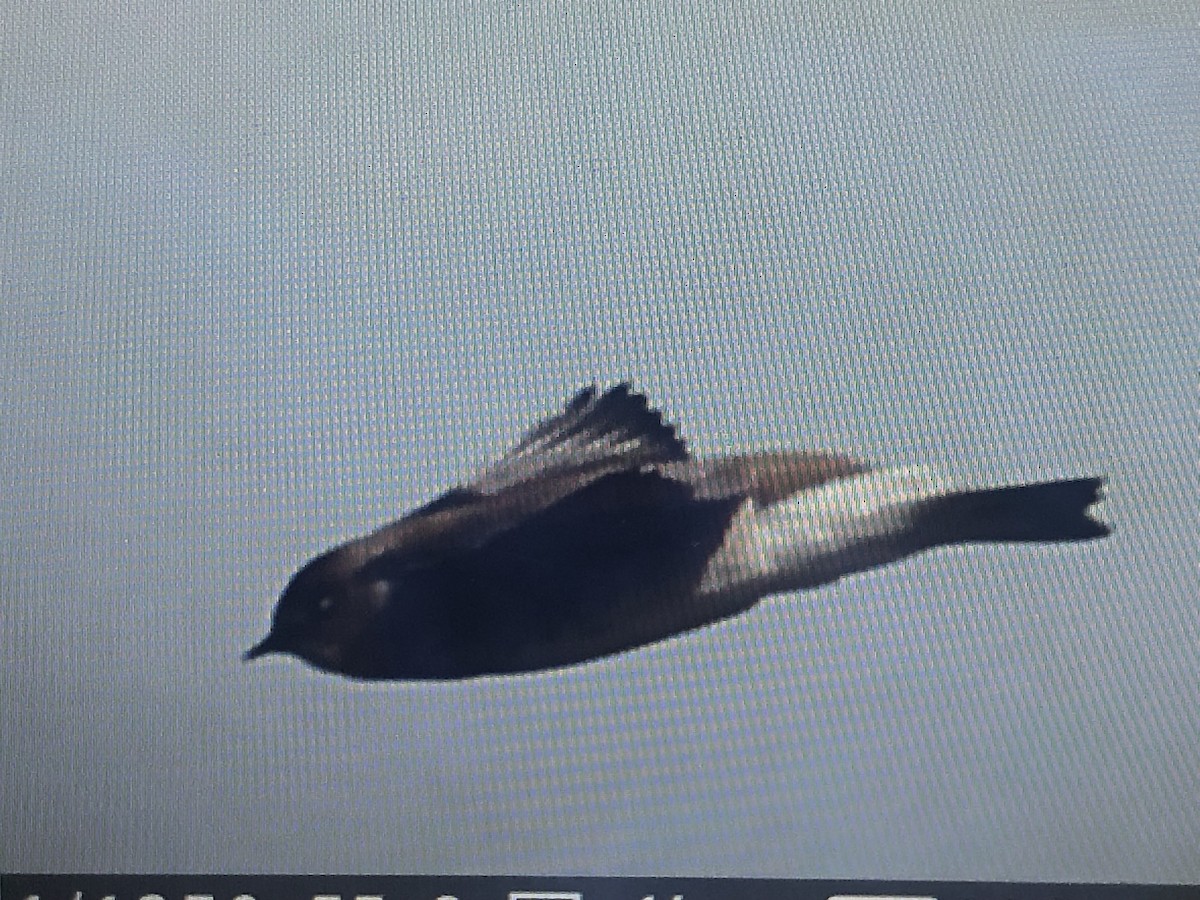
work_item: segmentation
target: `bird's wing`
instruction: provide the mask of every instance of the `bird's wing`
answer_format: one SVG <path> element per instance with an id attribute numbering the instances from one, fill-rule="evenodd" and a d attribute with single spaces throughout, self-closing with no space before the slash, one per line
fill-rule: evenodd
<path id="1" fill-rule="evenodd" d="M 466 488 L 481 494 L 496 494 L 523 482 L 567 475 L 584 478 L 586 482 L 609 472 L 631 470 L 647 465 L 679 461 L 687 458 L 687 449 L 671 424 L 664 422 L 660 412 L 650 407 L 645 396 L 631 390 L 629 384 L 623 383 L 599 394 L 593 385 L 578 392 L 561 413 L 544 420 L 527 432 L 515 446 L 496 462 L 486 467 Z"/>
<path id="2" fill-rule="evenodd" d="M 873 468 L 869 462 L 844 454 L 808 451 L 778 451 L 712 457 L 670 464 L 663 467 L 663 472 L 692 484 L 700 498 L 742 495 L 752 500 L 761 507 L 770 506 L 803 491 L 828 482 L 861 474 Z"/>
<path id="3" fill-rule="evenodd" d="M 691 485 L 651 469 L 608 473 L 489 534 L 486 540 L 412 569 L 394 555 L 382 556 L 366 570 L 365 577 L 405 582 L 411 602 L 430 618 L 430 650 L 454 675 L 526 670 L 575 662 L 645 643 L 696 625 L 687 604 L 712 555 L 720 545 L 739 504 L 735 498 L 698 499 Z"/>
<path id="4" fill-rule="evenodd" d="M 364 556 L 401 555 L 417 566 L 481 544 L 608 475 L 620 472 L 637 473 L 654 466 L 687 460 L 687 451 L 672 425 L 664 422 L 660 413 L 649 407 L 646 397 L 623 383 L 598 394 L 594 386 L 583 389 L 570 400 L 564 411 L 537 424 L 505 455 L 485 469 L 472 481 L 450 490 L 401 519 L 377 531 L 362 545 Z"/>

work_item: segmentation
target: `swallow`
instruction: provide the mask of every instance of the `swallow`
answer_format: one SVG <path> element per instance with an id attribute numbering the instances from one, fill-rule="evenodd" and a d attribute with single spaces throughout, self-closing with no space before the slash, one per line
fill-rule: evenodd
<path id="1" fill-rule="evenodd" d="M 247 660 L 278 652 L 292 655 L 325 672 L 363 680 L 448 680 L 527 673 L 576 665 L 649 645 L 742 613 L 765 597 L 812 588 L 934 548 L 971 543 L 1052 543 L 1098 539 L 1111 531 L 1088 512 L 1100 498 L 1102 479 L 1094 477 L 981 487 L 964 486 L 924 466 L 882 467 L 839 453 L 796 451 L 693 457 L 670 423 L 626 382 L 602 392 L 588 386 L 474 478 L 373 532 L 322 553 L 296 571 L 279 598 L 268 635 L 244 655 Z"/>

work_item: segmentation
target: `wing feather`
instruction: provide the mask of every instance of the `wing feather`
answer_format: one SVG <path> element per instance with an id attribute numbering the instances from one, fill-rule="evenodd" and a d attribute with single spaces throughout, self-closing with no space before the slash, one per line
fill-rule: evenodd
<path id="1" fill-rule="evenodd" d="M 560 413 L 545 420 L 527 432 L 513 448 L 471 482 L 456 487 L 369 536 L 361 543 L 360 554 L 365 559 L 387 557 L 419 567 L 480 546 L 609 475 L 625 472 L 635 474 L 687 459 L 686 446 L 658 411 L 649 406 L 646 397 L 622 383 L 599 394 L 593 385 L 578 392 Z"/>
<path id="2" fill-rule="evenodd" d="M 872 468 L 868 462 L 841 454 L 822 452 L 802 452 L 785 451 L 712 457 L 664 466 L 664 472 L 692 484 L 700 497 L 746 496 L 760 506 L 770 506 L 798 493 L 838 479 L 860 474 Z"/>
<path id="3" fill-rule="evenodd" d="M 676 433 L 674 426 L 664 421 L 660 412 L 650 407 L 645 395 L 632 391 L 629 383 L 622 383 L 599 394 L 593 384 L 578 392 L 560 413 L 541 422 L 525 434 L 517 444 L 500 459 L 483 470 L 467 487 L 482 494 L 494 494 L 523 482 L 566 475 L 586 476 L 584 483 L 609 472 L 634 470 L 643 466 L 680 461 L 687 458 L 686 446 Z"/>

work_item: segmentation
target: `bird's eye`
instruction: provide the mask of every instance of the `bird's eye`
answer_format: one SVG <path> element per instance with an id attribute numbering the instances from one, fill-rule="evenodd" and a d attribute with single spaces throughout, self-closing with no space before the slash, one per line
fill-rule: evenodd
<path id="1" fill-rule="evenodd" d="M 317 610 L 321 613 L 327 613 L 334 607 L 334 599 L 332 595 L 326 595 L 321 597 L 317 604 Z"/>

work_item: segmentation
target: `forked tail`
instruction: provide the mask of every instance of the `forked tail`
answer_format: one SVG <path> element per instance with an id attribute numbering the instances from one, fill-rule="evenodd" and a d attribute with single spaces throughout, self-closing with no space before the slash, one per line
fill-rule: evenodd
<path id="1" fill-rule="evenodd" d="M 1057 542 L 1095 539 L 1108 535 L 1112 529 L 1088 514 L 1088 509 L 1100 499 L 1101 478 L 1085 478 L 952 493 L 930 502 L 925 511 L 920 533 L 929 539 L 929 546 L 967 542 Z"/>

